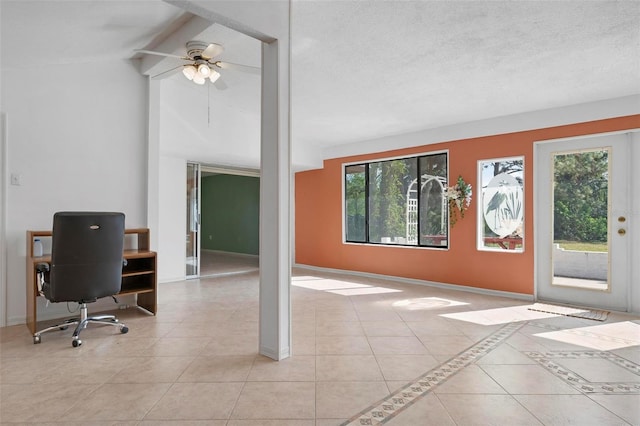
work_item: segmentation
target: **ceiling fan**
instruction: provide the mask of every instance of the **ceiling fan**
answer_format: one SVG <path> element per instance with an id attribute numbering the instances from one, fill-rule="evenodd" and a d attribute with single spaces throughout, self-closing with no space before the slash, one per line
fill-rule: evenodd
<path id="1" fill-rule="evenodd" d="M 203 41 L 192 40 L 186 43 L 186 56 L 182 56 L 166 53 L 140 49 L 135 50 L 136 52 L 168 57 L 177 58 L 187 62 L 157 75 L 161 75 L 181 68 L 185 77 L 197 84 L 204 85 L 207 79 L 211 82 L 215 84 L 217 88 L 223 89 L 227 86 L 219 80 L 220 74 L 217 70 L 236 70 L 253 74 L 260 74 L 260 68 L 251 66 L 220 61 L 215 59 L 218 56 L 225 50 L 220 44 L 203 42 Z"/>

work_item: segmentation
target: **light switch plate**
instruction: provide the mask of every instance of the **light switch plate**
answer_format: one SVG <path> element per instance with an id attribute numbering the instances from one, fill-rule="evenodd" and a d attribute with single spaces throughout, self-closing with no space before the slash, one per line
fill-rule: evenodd
<path id="1" fill-rule="evenodd" d="M 10 178 L 11 185 L 20 186 L 21 184 L 21 175 L 16 173 L 11 173 Z"/>

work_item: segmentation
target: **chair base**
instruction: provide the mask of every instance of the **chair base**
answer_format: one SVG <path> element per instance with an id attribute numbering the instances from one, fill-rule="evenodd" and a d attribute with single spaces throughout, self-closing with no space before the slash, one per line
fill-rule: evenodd
<path id="1" fill-rule="evenodd" d="M 44 333 L 55 330 L 65 330 L 71 325 L 77 325 L 72 336 L 72 346 L 77 347 L 82 344 L 82 340 L 80 340 L 80 332 L 86 328 L 89 323 L 105 324 L 119 327 L 121 333 L 124 334 L 128 332 L 128 327 L 118 321 L 118 319 L 113 315 L 101 315 L 87 316 L 87 304 L 83 302 L 80 306 L 80 318 L 69 319 L 60 324 L 48 327 L 33 334 L 33 338 L 34 344 L 41 343 L 41 335 Z"/>

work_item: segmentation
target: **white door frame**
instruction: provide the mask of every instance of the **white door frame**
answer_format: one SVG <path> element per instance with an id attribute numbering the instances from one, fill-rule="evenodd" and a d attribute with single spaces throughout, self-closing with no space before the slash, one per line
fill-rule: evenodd
<path id="1" fill-rule="evenodd" d="M 195 175 L 194 179 L 197 191 L 195 195 L 197 212 L 195 212 L 196 230 L 196 241 L 193 242 L 195 255 L 195 274 L 187 274 L 187 268 L 185 262 L 185 273 L 186 279 L 196 279 L 200 277 L 200 269 L 201 221 L 201 163 L 188 161 L 186 163 L 187 172 L 186 175 L 187 179 L 185 183 L 188 184 L 190 178 L 189 173 L 189 166 L 193 166 L 195 169 Z M 189 193 L 187 196 L 187 205 L 189 209 L 186 222 L 188 226 L 193 217 L 194 213 L 192 207 L 189 203 L 191 196 Z M 186 261 L 188 262 L 190 256 L 186 256 Z M 190 220 L 189 216 L 192 216 Z"/>
<path id="2" fill-rule="evenodd" d="M 640 267 L 634 264 L 633 259 L 637 258 L 640 253 L 639 228 L 632 225 L 640 219 L 640 184 L 632 185 L 631 190 L 628 194 L 630 198 L 628 206 L 627 219 L 625 227 L 627 231 L 628 259 L 625 266 L 628 277 L 628 282 L 626 290 L 626 306 L 622 307 L 629 312 L 640 312 L 640 287 L 637 282 L 640 277 Z M 627 134 L 626 138 L 629 140 L 629 151 L 627 160 L 630 164 L 640 162 L 640 147 L 634 146 L 640 144 L 640 134 L 637 130 L 620 131 L 551 140 L 535 141 L 534 146 L 534 185 L 540 185 L 541 176 L 541 168 L 545 166 L 543 162 L 549 159 L 541 157 L 540 150 L 540 145 L 555 142 L 577 141 L 581 139 L 587 139 Z M 539 229 L 534 234 L 534 296 L 537 301 L 540 297 L 540 287 L 543 279 L 548 278 L 540 276 L 541 262 L 549 262 L 549 258 L 543 258 L 547 253 L 542 246 L 544 237 Z M 537 190 L 534 203 L 534 223 L 538 226 L 544 216 L 550 213 L 545 207 L 546 203 L 538 199 L 542 191 Z M 640 182 L 640 172 L 637 167 L 628 167 L 628 182 Z M 616 223 L 612 220 L 611 224 L 610 237 L 617 236 L 615 232 L 618 227 Z"/>

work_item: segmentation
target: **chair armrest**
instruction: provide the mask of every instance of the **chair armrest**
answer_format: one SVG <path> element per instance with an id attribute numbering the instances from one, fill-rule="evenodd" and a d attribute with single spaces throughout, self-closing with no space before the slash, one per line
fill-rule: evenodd
<path id="1" fill-rule="evenodd" d="M 45 272 L 49 272 L 50 268 L 50 265 L 47 263 L 39 263 L 37 264 L 36 265 L 36 271 L 39 273 Z"/>

